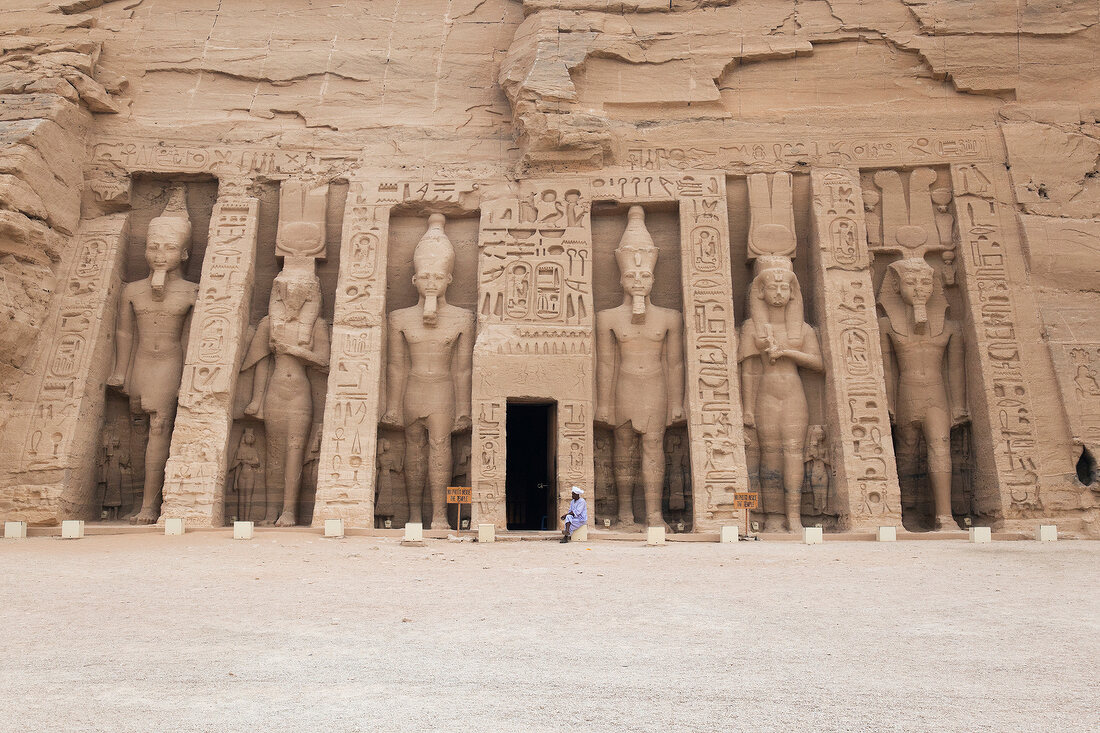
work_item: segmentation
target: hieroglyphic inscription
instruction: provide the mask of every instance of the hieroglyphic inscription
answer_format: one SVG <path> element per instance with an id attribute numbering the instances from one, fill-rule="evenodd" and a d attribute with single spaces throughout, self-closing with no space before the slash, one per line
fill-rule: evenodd
<path id="1" fill-rule="evenodd" d="M 335 303 L 329 379 L 318 471 L 316 500 L 313 521 L 315 526 L 327 519 L 341 518 L 350 525 L 370 527 L 374 525 L 375 455 L 382 376 L 383 323 L 385 304 L 386 249 L 391 203 L 379 203 L 378 183 L 352 182 L 348 193 L 342 232 L 341 256 Z"/>
<path id="2" fill-rule="evenodd" d="M 736 507 L 735 494 L 747 490 L 748 482 L 742 423 L 731 273 L 729 259 L 729 239 L 724 177 L 716 175 L 682 177 L 676 181 L 679 203 L 687 375 L 692 474 L 695 478 L 694 526 L 696 530 L 712 530 L 724 525 L 739 522 L 745 509 Z"/>
<path id="3" fill-rule="evenodd" d="M 815 249 L 812 270 L 818 292 L 817 307 L 825 363 L 827 417 L 832 440 L 836 483 L 840 490 L 850 529 L 901 524 L 900 491 L 892 444 L 875 303 L 863 217 L 863 203 L 858 173 L 844 169 L 815 169 L 811 171 Z"/>
<path id="4" fill-rule="evenodd" d="M 224 489 L 237 369 L 242 357 L 243 342 L 251 299 L 258 227 L 258 199 L 224 192 L 215 204 L 210 223 L 210 230 L 180 389 L 179 404 L 165 476 L 162 518 L 183 517 L 199 526 L 222 526 L 224 512 Z M 227 182 L 224 189 L 234 191 L 239 188 Z"/>
<path id="5" fill-rule="evenodd" d="M 787 168 L 793 165 L 857 166 L 912 165 L 936 161 L 970 161 L 987 159 L 990 147 L 984 135 L 970 132 L 944 132 L 933 134 L 898 135 L 869 138 L 858 137 L 842 138 L 726 141 L 716 146 L 712 140 L 689 141 L 670 145 L 658 145 L 642 140 L 627 140 L 622 142 L 615 153 L 617 163 L 642 172 L 727 169 L 755 165 L 772 165 Z"/>
<path id="6" fill-rule="evenodd" d="M 115 166 L 129 172 L 206 173 L 229 169 L 243 175 L 319 175 L 351 169 L 360 154 L 355 150 L 334 150 L 326 151 L 227 146 L 169 145 L 161 142 L 101 139 L 91 150 L 92 164 L 107 167 Z"/>
<path id="7" fill-rule="evenodd" d="M 1016 299 L 1009 271 L 1010 260 L 1024 261 L 1018 240 L 1011 240 L 1004 222 L 1013 219 L 993 195 L 996 176 L 991 166 L 970 166 L 952 165 L 951 172 L 960 241 L 959 254 L 971 327 L 985 385 L 987 416 L 974 415 L 975 427 L 981 430 L 986 422 L 993 443 L 994 475 L 989 478 L 997 483 L 1005 513 L 1042 508 L 1039 487 L 1040 466 L 1033 406 L 1029 385 L 1028 361 L 1022 355 Z"/>
<path id="8" fill-rule="evenodd" d="M 472 469 L 474 477 L 473 516 L 479 522 L 506 526 L 505 485 L 506 446 L 505 439 L 506 399 L 479 399 L 475 396 L 473 403 Z M 473 389 L 477 392 L 478 388 L 476 382 Z"/>
<path id="9" fill-rule="evenodd" d="M 78 516 L 91 509 L 98 425 L 103 407 L 103 384 L 111 364 L 108 347 L 114 329 L 115 299 L 119 287 L 121 264 L 127 236 L 127 214 L 116 214 L 82 222 L 73 246 L 67 250 L 59 283 L 61 290 L 44 331 L 55 334 L 51 347 L 41 351 L 34 371 L 42 378 L 25 432 L 26 436 L 18 467 L 25 473 L 69 469 L 57 475 L 57 482 L 41 490 L 54 506 L 63 499 Z"/>

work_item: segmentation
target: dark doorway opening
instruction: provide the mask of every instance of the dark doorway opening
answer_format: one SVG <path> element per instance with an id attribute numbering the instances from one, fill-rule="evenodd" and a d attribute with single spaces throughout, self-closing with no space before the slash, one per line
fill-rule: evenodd
<path id="1" fill-rule="evenodd" d="M 557 529 L 557 510 L 555 493 L 556 427 L 556 402 L 516 402 L 508 401 L 506 417 L 506 505 L 508 529 L 525 530 Z"/>

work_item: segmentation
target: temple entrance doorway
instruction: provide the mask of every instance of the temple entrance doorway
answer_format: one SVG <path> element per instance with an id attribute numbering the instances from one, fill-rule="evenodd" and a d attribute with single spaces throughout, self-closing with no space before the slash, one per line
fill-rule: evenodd
<path id="1" fill-rule="evenodd" d="M 507 529 L 512 530 L 552 530 L 557 528 L 556 474 L 556 401 L 516 401 L 508 400 L 506 416 L 506 495 Z"/>

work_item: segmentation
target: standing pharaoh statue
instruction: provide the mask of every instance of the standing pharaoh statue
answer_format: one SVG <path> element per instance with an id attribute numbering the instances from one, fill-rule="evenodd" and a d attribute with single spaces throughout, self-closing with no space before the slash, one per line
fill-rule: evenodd
<path id="1" fill-rule="evenodd" d="M 269 303 L 269 314 L 260 321 L 245 356 L 241 371 L 254 370 L 252 397 L 244 412 L 264 421 L 266 444 L 266 514 L 264 523 L 282 526 L 295 526 L 305 458 L 313 425 L 314 407 L 308 369 L 327 371 L 330 349 L 327 324 L 320 316 L 322 298 L 320 282 L 315 272 L 314 258 L 324 247 L 324 188 L 307 193 L 301 186 L 285 183 L 281 194 L 277 254 L 284 255 L 284 266 L 274 280 Z"/>
<path id="2" fill-rule="evenodd" d="M 967 421 L 961 328 L 957 322 L 946 318 L 948 305 L 938 273 L 923 258 L 912 257 L 891 263 L 880 286 L 878 301 L 885 314 L 879 321 L 882 350 L 887 381 L 887 393 L 897 441 L 896 454 L 900 476 L 914 476 L 920 459 L 919 451 L 922 436 L 926 447 L 928 470 L 934 502 L 937 529 L 958 529 L 951 510 L 951 428 Z"/>
<path id="3" fill-rule="evenodd" d="M 598 312 L 596 317 L 597 377 L 597 407 L 595 421 L 613 428 L 613 466 L 618 499 L 618 524 L 628 527 L 634 527 L 633 494 L 637 473 L 631 456 L 634 443 L 641 438 L 641 475 L 644 492 L 647 526 L 665 526 L 661 507 L 665 473 L 664 436 L 666 428 L 684 420 L 684 379 L 682 317 L 680 312 L 652 305 L 650 299 L 655 267 L 659 252 L 646 228 L 644 210 L 638 205 L 629 209 L 627 227 L 615 252 L 624 293 L 622 305 Z"/>
<path id="4" fill-rule="evenodd" d="M 426 483 L 432 500 L 432 528 L 448 527 L 445 492 L 452 475 L 452 434 L 471 428 L 471 384 L 475 318 L 471 311 L 446 303 L 446 290 L 452 279 L 455 254 L 454 249 L 444 230 L 445 216 L 433 213 L 429 218 L 428 228 L 413 253 L 414 275 L 412 281 L 420 294 L 416 306 L 393 311 L 389 317 L 387 378 L 388 382 L 387 409 L 382 421 L 386 426 L 404 429 L 406 446 L 404 461 L 411 522 L 420 522 L 422 517 L 422 499 Z"/>
<path id="5" fill-rule="evenodd" d="M 145 471 L 142 506 L 131 522 L 137 524 L 154 524 L 159 519 L 165 468 L 168 457 L 186 351 L 186 342 L 192 313 L 197 297 L 198 285 L 183 279 L 182 265 L 188 257 L 191 229 L 183 187 L 172 189 L 165 211 L 149 222 L 145 252 L 150 271 L 146 278 L 126 285 L 121 294 L 115 349 L 115 366 L 106 384 L 129 394 L 131 412 L 148 414 L 149 430 L 144 463 Z"/>
<path id="6" fill-rule="evenodd" d="M 784 513 L 789 531 L 801 531 L 801 492 L 804 476 L 804 448 L 809 420 L 807 402 L 799 370 L 823 371 L 823 363 L 817 331 L 805 323 L 801 292 L 789 258 L 782 256 L 761 256 L 755 260 L 756 275 L 751 285 L 747 320 L 742 325 L 739 357 L 742 367 L 742 393 L 745 426 L 756 430 L 759 452 L 759 478 L 766 531 L 781 531 Z"/>

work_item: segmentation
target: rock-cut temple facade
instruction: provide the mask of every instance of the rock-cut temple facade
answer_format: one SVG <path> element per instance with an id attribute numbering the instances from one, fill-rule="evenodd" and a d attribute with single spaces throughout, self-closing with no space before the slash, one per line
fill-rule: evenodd
<path id="1" fill-rule="evenodd" d="M 752 520 L 764 532 L 961 528 L 972 523 L 1010 530 L 1056 522 L 1065 534 L 1100 537 L 1100 12 L 1095 0 L 496 0 L 221 3 L 177 0 L 9 0 L 0 12 L 0 518 L 50 526 L 64 519 L 150 524 L 181 516 L 192 526 L 221 526 L 238 519 L 291 527 L 336 518 L 362 528 L 492 523 L 502 530 L 556 530 L 573 486 L 583 487 L 596 527 L 704 532 Z M 472 487 L 472 505 L 447 505 L 450 487 Z"/>

